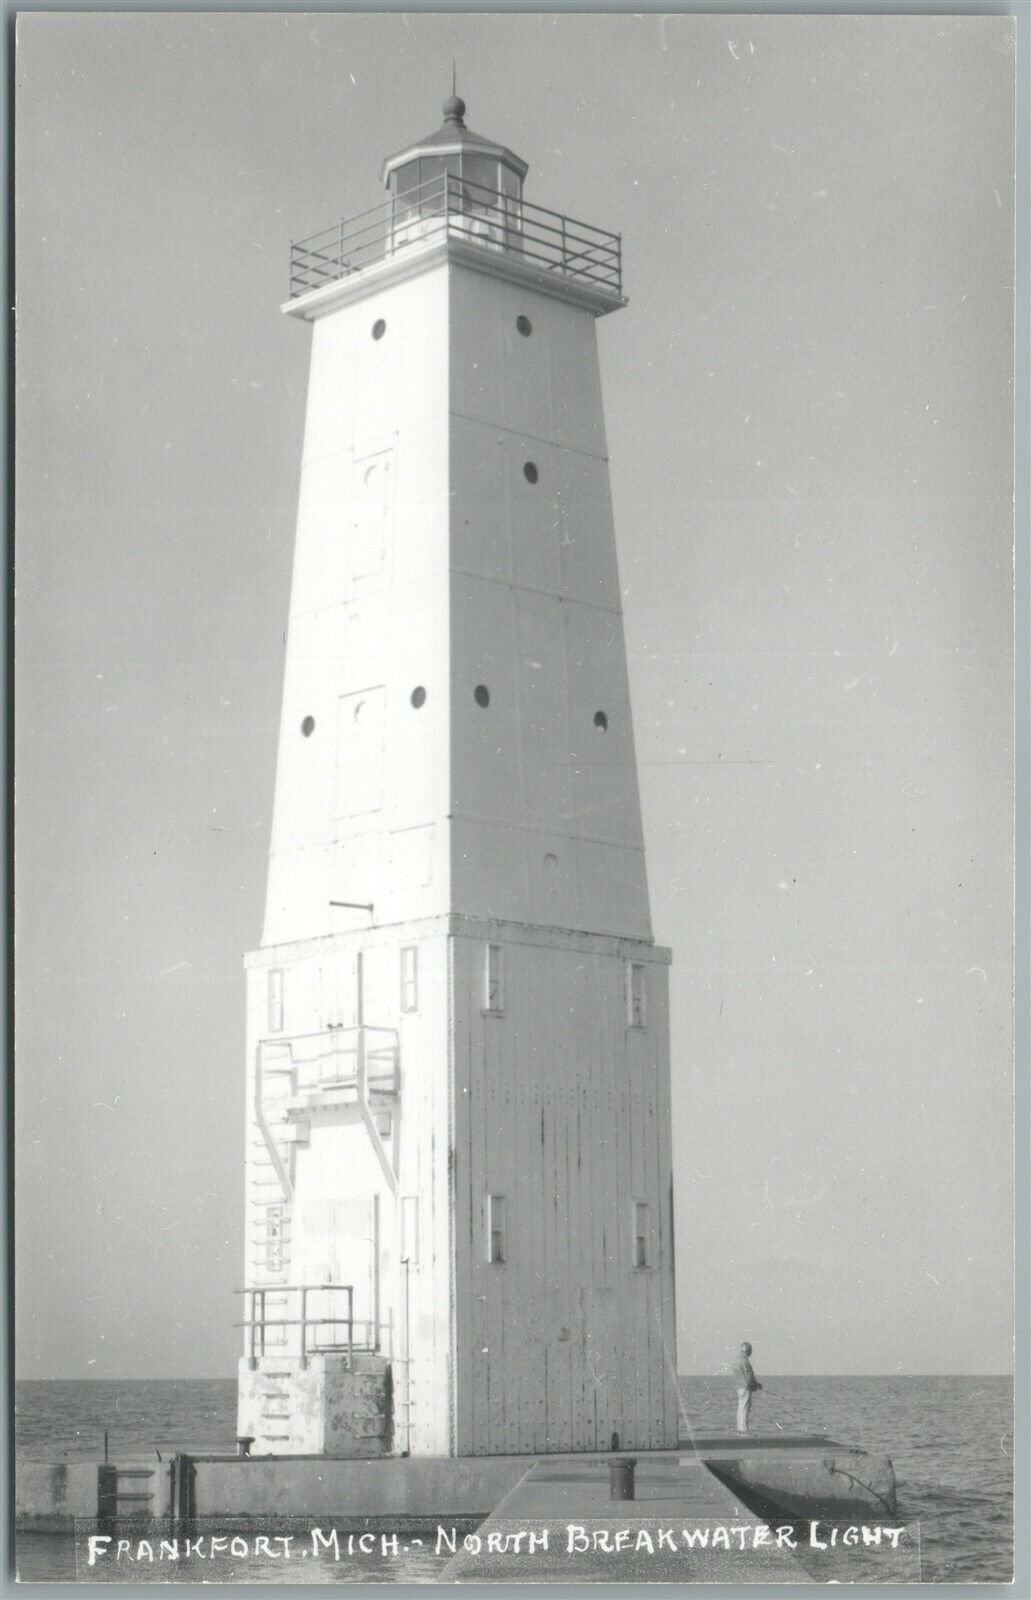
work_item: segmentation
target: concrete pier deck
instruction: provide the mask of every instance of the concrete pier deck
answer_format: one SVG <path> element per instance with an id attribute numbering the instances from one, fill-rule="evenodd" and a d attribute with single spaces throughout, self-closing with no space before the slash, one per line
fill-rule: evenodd
<path id="1" fill-rule="evenodd" d="M 185 1456 L 176 1459 L 176 1496 L 170 1462 L 17 1464 L 15 1521 L 21 1528 L 70 1529 L 74 1518 L 120 1516 L 131 1507 L 137 1515 L 163 1518 L 177 1514 L 199 1518 L 308 1517 L 406 1517 L 469 1520 L 498 1517 L 515 1489 L 539 1484 L 583 1516 L 593 1515 L 598 1491 L 609 1506 L 606 1457 L 596 1455 L 347 1459 L 292 1457 Z M 812 1517 L 879 1521 L 895 1519 L 895 1479 L 890 1460 L 845 1447 L 822 1436 L 720 1436 L 695 1437 L 674 1451 L 637 1452 L 639 1492 L 656 1501 L 655 1512 L 666 1515 L 660 1490 L 686 1514 L 692 1505 L 712 1505 L 714 1515 L 741 1514 L 770 1521 Z"/>
<path id="2" fill-rule="evenodd" d="M 477 1530 L 475 1548 L 461 1550 L 444 1569 L 441 1581 L 472 1582 L 811 1582 L 790 1548 L 776 1546 L 776 1534 L 763 1529 L 759 1519 L 696 1458 L 665 1455 L 637 1456 L 635 1499 L 611 1500 L 608 1467 L 603 1458 L 538 1460 Z M 535 1532 L 538 1541 L 531 1549 L 527 1530 Z M 719 1528 L 718 1545 L 712 1549 L 711 1540 Z M 546 1530 L 547 1547 L 539 1543 Z"/>

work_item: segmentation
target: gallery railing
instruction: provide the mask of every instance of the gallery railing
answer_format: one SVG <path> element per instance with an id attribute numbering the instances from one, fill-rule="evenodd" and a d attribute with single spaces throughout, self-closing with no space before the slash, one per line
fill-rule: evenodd
<path id="1" fill-rule="evenodd" d="M 539 270 L 556 273 L 620 298 L 622 293 L 621 240 L 619 235 L 446 173 L 291 246 L 290 295 L 291 300 L 362 271 L 413 246 L 447 237 L 512 255 Z"/>

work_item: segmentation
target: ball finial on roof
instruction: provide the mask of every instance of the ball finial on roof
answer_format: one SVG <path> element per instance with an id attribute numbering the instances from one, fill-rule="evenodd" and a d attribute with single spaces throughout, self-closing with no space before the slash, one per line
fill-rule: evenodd
<path id="1" fill-rule="evenodd" d="M 444 123 L 464 127 L 463 119 L 466 111 L 466 104 L 456 93 L 456 64 L 453 58 L 452 67 L 452 74 L 451 95 L 443 102 Z"/>

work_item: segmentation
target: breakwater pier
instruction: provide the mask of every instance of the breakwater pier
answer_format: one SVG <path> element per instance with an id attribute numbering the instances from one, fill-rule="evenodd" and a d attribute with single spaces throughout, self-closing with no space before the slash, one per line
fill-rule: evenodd
<path id="1" fill-rule="evenodd" d="M 817 1434 L 739 1439 L 733 1435 L 698 1438 L 671 1451 L 638 1452 L 629 1481 L 602 1455 L 342 1459 L 177 1455 L 168 1460 L 20 1464 L 15 1519 L 20 1531 L 71 1532 L 89 1522 L 111 1541 L 98 1547 L 98 1561 L 110 1560 L 120 1537 L 146 1541 L 149 1527 L 167 1537 L 175 1531 L 303 1524 L 330 1541 L 334 1529 L 411 1528 L 418 1522 L 449 1559 L 441 1574 L 443 1581 L 609 1580 L 807 1581 L 798 1559 L 800 1540 L 818 1550 L 839 1539 L 892 1544 L 891 1529 L 898 1529 L 894 1471 L 888 1458 L 849 1448 Z M 298 1554 L 311 1533 L 297 1534 Z"/>

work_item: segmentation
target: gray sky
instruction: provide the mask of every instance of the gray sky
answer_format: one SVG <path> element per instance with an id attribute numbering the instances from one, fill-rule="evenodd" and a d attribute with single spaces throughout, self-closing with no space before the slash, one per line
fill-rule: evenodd
<path id="1" fill-rule="evenodd" d="M 18 24 L 18 835 L 17 1304 L 20 1376 L 217 1376 L 234 1371 L 243 1257 L 243 953 L 259 940 L 310 335 L 283 316 L 289 242 L 377 202 L 381 157 L 436 126 L 454 55 L 470 124 L 528 159 L 527 198 L 623 232 L 628 309 L 598 324 L 655 933 L 673 948 L 673 1068 L 680 1370 L 716 1372 L 743 1336 L 766 1372 L 1001 1372 L 1011 1365 L 1011 707 L 1012 23 L 1006 18 L 77 15 L 22 15 Z"/>

